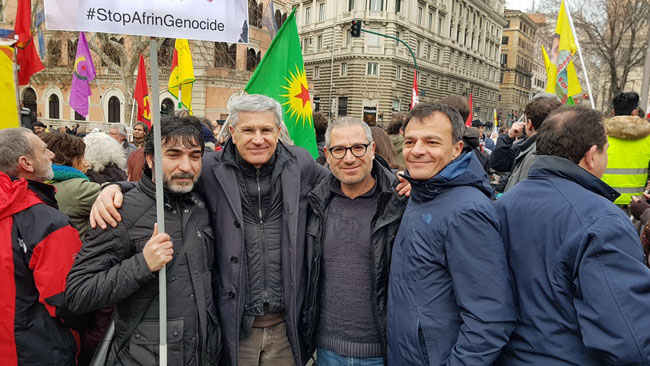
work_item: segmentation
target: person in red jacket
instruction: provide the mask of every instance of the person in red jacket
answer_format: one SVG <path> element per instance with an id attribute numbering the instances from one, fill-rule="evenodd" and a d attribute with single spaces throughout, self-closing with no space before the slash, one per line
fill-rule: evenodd
<path id="1" fill-rule="evenodd" d="M 54 187 L 42 182 L 53 178 L 51 162 L 54 155 L 40 139 L 29 130 L 24 128 L 0 130 L 0 284 L 0 358 L 2 365 L 75 365 L 79 342 L 78 333 L 69 327 L 72 320 L 65 304 L 64 293 L 67 275 L 81 246 L 77 230 L 71 225 L 68 217 L 57 209 Z"/>

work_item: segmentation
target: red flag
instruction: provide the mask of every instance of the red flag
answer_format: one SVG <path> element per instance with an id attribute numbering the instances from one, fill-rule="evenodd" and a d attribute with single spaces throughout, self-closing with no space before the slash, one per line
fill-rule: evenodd
<path id="1" fill-rule="evenodd" d="M 413 84 L 412 92 L 411 109 L 413 109 L 419 102 L 419 96 L 417 84 L 417 72 L 415 69 L 414 73 Z"/>
<path id="2" fill-rule="evenodd" d="M 148 94 L 148 89 L 145 65 L 142 53 L 140 56 L 138 72 L 134 96 L 136 100 L 138 105 L 138 109 L 137 120 L 142 122 L 146 124 L 151 129 L 150 102 L 150 98 Z"/>
<path id="3" fill-rule="evenodd" d="M 15 24 L 15 34 L 19 37 L 16 45 L 17 49 L 17 63 L 20 67 L 18 74 L 19 85 L 28 85 L 32 75 L 44 69 L 44 67 L 39 57 L 34 44 L 31 29 L 31 0 L 18 0 L 18 7 Z"/>
<path id="4" fill-rule="evenodd" d="M 469 100 L 469 114 L 465 124 L 467 128 L 472 126 L 473 112 L 473 97 L 472 93 L 470 93 Z"/>

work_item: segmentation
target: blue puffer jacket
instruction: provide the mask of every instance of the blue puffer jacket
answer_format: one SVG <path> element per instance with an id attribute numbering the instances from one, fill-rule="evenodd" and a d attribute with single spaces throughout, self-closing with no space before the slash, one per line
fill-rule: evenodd
<path id="1" fill-rule="evenodd" d="M 502 232 L 515 287 L 518 316 L 517 326 L 496 365 L 504 366 L 523 365 L 563 366 L 568 365 L 650 365 L 650 270 L 644 265 L 641 246 L 632 224 L 621 209 L 611 203 L 619 194 L 599 179 L 569 160 L 552 156 L 538 156 L 529 173 L 528 179 L 521 182 L 497 201 L 496 208 L 501 218 Z"/>
<path id="2" fill-rule="evenodd" d="M 394 245 L 389 288 L 388 319 L 388 353 L 390 365 L 492 365 L 514 328 L 516 316 L 511 283 L 502 240 L 499 234 L 498 216 L 488 197 L 491 193 L 486 174 L 476 157 L 470 152 L 453 161 L 434 177 L 426 181 L 412 181 L 411 199 L 408 204 Z"/>

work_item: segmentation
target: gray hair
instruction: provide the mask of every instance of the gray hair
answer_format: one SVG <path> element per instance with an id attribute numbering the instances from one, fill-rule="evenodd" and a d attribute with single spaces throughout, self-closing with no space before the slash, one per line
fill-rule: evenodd
<path id="1" fill-rule="evenodd" d="M 86 145 L 85 156 L 86 159 L 89 164 L 89 170 L 96 172 L 102 172 L 107 165 L 114 164 L 120 168 L 124 169 L 126 166 L 126 159 L 121 144 L 107 134 L 100 132 L 93 132 L 84 137 L 83 139 Z"/>
<path id="2" fill-rule="evenodd" d="M 18 161 L 21 156 L 25 156 L 32 157 L 33 153 L 33 149 L 27 136 L 34 133 L 26 128 L 20 127 L 18 128 L 13 128 L 0 130 L 0 170 L 10 176 L 16 177 L 18 173 L 17 167 Z"/>
<path id="3" fill-rule="evenodd" d="M 127 136 L 127 131 L 125 125 L 121 123 L 112 123 L 110 124 L 109 125 L 109 130 L 114 129 L 118 129 L 118 133 L 123 136 Z"/>
<path id="4" fill-rule="evenodd" d="M 361 126 L 364 130 L 368 143 L 372 143 L 373 141 L 371 130 L 369 126 L 364 121 L 359 118 L 353 117 L 343 117 L 336 120 L 329 124 L 325 134 L 325 145 L 329 147 L 330 143 L 331 131 L 335 128 L 344 127 Z"/>
<path id="5" fill-rule="evenodd" d="M 263 112 L 270 111 L 274 113 L 278 128 L 282 126 L 282 108 L 280 104 L 272 98 L 258 94 L 252 94 L 250 95 L 243 95 L 234 99 L 229 103 L 230 125 L 234 127 L 236 126 L 239 120 L 239 112 Z"/>

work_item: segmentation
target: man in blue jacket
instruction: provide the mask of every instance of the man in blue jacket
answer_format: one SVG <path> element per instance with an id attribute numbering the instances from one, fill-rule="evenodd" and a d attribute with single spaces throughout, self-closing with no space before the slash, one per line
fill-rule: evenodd
<path id="1" fill-rule="evenodd" d="M 420 104 L 410 112 L 404 123 L 404 158 L 408 173 L 407 178 L 412 184 L 411 199 L 407 206 L 400 228 L 394 243 L 390 277 L 387 323 L 389 365 L 492 365 L 514 328 L 516 318 L 511 283 L 502 240 L 498 231 L 499 218 L 489 199 L 491 192 L 485 171 L 472 153 L 462 154 L 463 120 L 455 109 L 439 104 Z"/>
<path id="2" fill-rule="evenodd" d="M 551 113 L 538 133 L 536 161 L 532 166 L 527 179 L 521 182 L 495 204 L 501 219 L 502 231 L 515 288 L 518 317 L 517 326 L 496 365 L 650 365 L 650 312 L 650 270 L 645 266 L 639 238 L 626 214 L 612 203 L 619 194 L 600 179 L 607 166 L 607 139 L 600 112 L 580 107 L 566 107 Z"/>

